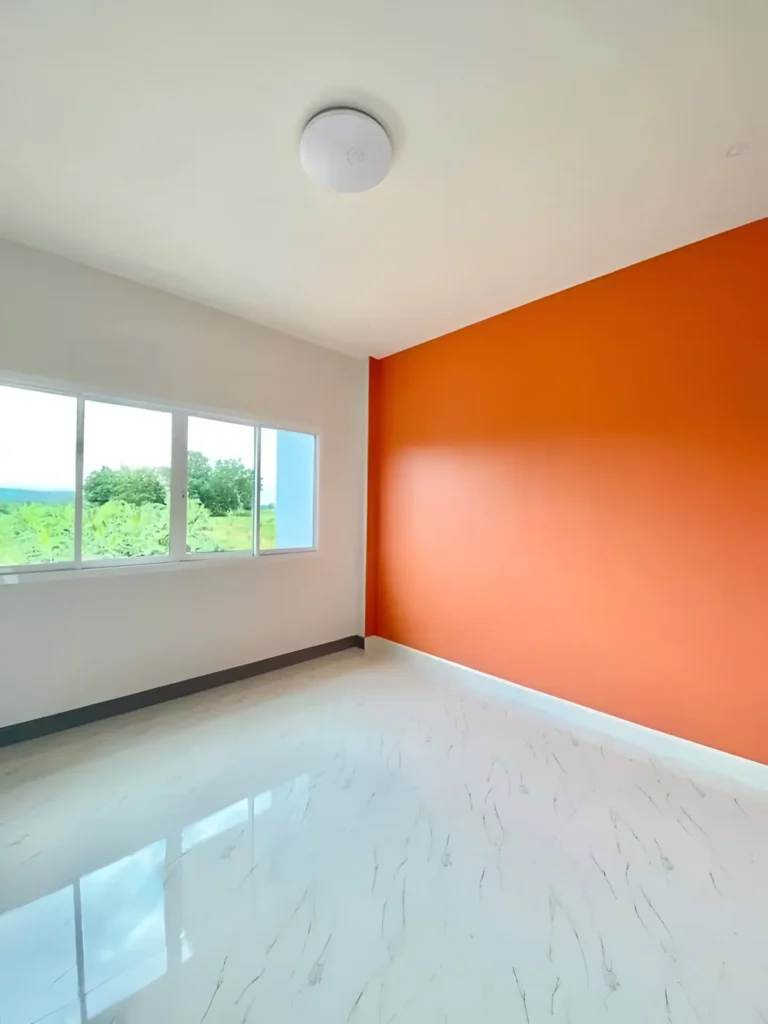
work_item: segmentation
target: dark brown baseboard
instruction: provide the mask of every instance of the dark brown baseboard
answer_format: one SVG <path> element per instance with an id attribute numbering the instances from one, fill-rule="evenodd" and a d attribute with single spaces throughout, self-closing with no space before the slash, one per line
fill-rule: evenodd
<path id="1" fill-rule="evenodd" d="M 366 642 L 362 636 L 354 635 L 243 665 L 221 670 L 178 682 L 20 723 L 0 727 L 0 747 L 3 747 L 149 707 L 175 699 L 300 663 L 351 648 L 364 648 Z"/>

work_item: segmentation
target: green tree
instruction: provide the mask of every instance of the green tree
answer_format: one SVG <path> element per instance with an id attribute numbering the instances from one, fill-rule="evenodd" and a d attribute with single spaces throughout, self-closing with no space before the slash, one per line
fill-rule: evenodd
<path id="1" fill-rule="evenodd" d="M 118 490 L 118 472 L 107 467 L 93 472 L 86 478 L 84 486 L 84 495 L 87 503 L 93 505 L 102 505 L 115 498 Z"/>
<path id="2" fill-rule="evenodd" d="M 207 507 L 210 500 L 210 481 L 212 473 L 210 462 L 204 454 L 198 451 L 190 451 L 188 455 L 188 478 L 187 483 L 188 499 L 195 500 Z"/>
<path id="3" fill-rule="evenodd" d="M 246 469 L 241 460 L 218 460 L 210 477 L 210 499 L 207 505 L 214 516 L 225 515 L 230 512 L 252 511 L 253 503 L 254 471 Z"/>
<path id="4" fill-rule="evenodd" d="M 118 470 L 104 467 L 89 474 L 85 482 L 84 491 L 86 502 L 90 505 L 103 505 L 111 501 L 121 501 L 138 506 L 149 504 L 165 505 L 167 491 L 156 470 L 151 468 L 141 468 L 131 469 L 124 467 Z"/>
<path id="5" fill-rule="evenodd" d="M 213 468 L 204 453 L 190 451 L 188 461 L 188 499 L 200 502 L 214 516 L 220 517 L 232 512 L 244 512 L 253 510 L 254 470 L 246 468 L 239 459 L 218 460 Z"/>

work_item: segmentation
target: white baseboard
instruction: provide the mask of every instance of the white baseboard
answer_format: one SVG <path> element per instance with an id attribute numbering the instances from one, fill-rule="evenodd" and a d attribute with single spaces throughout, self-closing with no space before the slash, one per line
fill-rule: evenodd
<path id="1" fill-rule="evenodd" d="M 768 765 L 756 762 L 637 724 L 521 685 L 378 637 L 366 637 L 366 653 L 377 657 L 397 660 L 422 674 L 508 702 L 549 718 L 570 729 L 578 729 L 611 741 L 615 748 L 625 750 L 629 746 L 661 761 L 672 762 L 711 775 L 723 776 L 747 786 L 768 791 Z"/>

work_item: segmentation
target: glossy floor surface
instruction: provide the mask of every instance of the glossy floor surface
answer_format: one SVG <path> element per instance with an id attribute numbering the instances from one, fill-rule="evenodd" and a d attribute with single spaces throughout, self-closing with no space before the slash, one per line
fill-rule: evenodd
<path id="1" fill-rule="evenodd" d="M 0 1020 L 5 1024 L 77 1024 L 257 1024 L 489 1024 L 703 1022 L 763 1024 L 768 1020 L 768 804 L 766 794 L 671 769 L 493 699 L 422 678 L 412 670 L 356 651 L 0 752 Z"/>

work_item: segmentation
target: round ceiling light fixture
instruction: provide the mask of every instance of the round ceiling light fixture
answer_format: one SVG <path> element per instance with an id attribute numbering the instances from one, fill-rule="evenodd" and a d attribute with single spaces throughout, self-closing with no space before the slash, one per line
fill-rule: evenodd
<path id="1" fill-rule="evenodd" d="M 363 112 L 349 108 L 335 108 L 320 112 L 309 121 L 303 132 L 300 145 L 300 159 L 305 172 L 319 183 L 337 192 L 350 193 L 365 191 L 378 185 L 389 171 L 392 160 L 392 146 L 386 131 L 378 121 Z"/>

